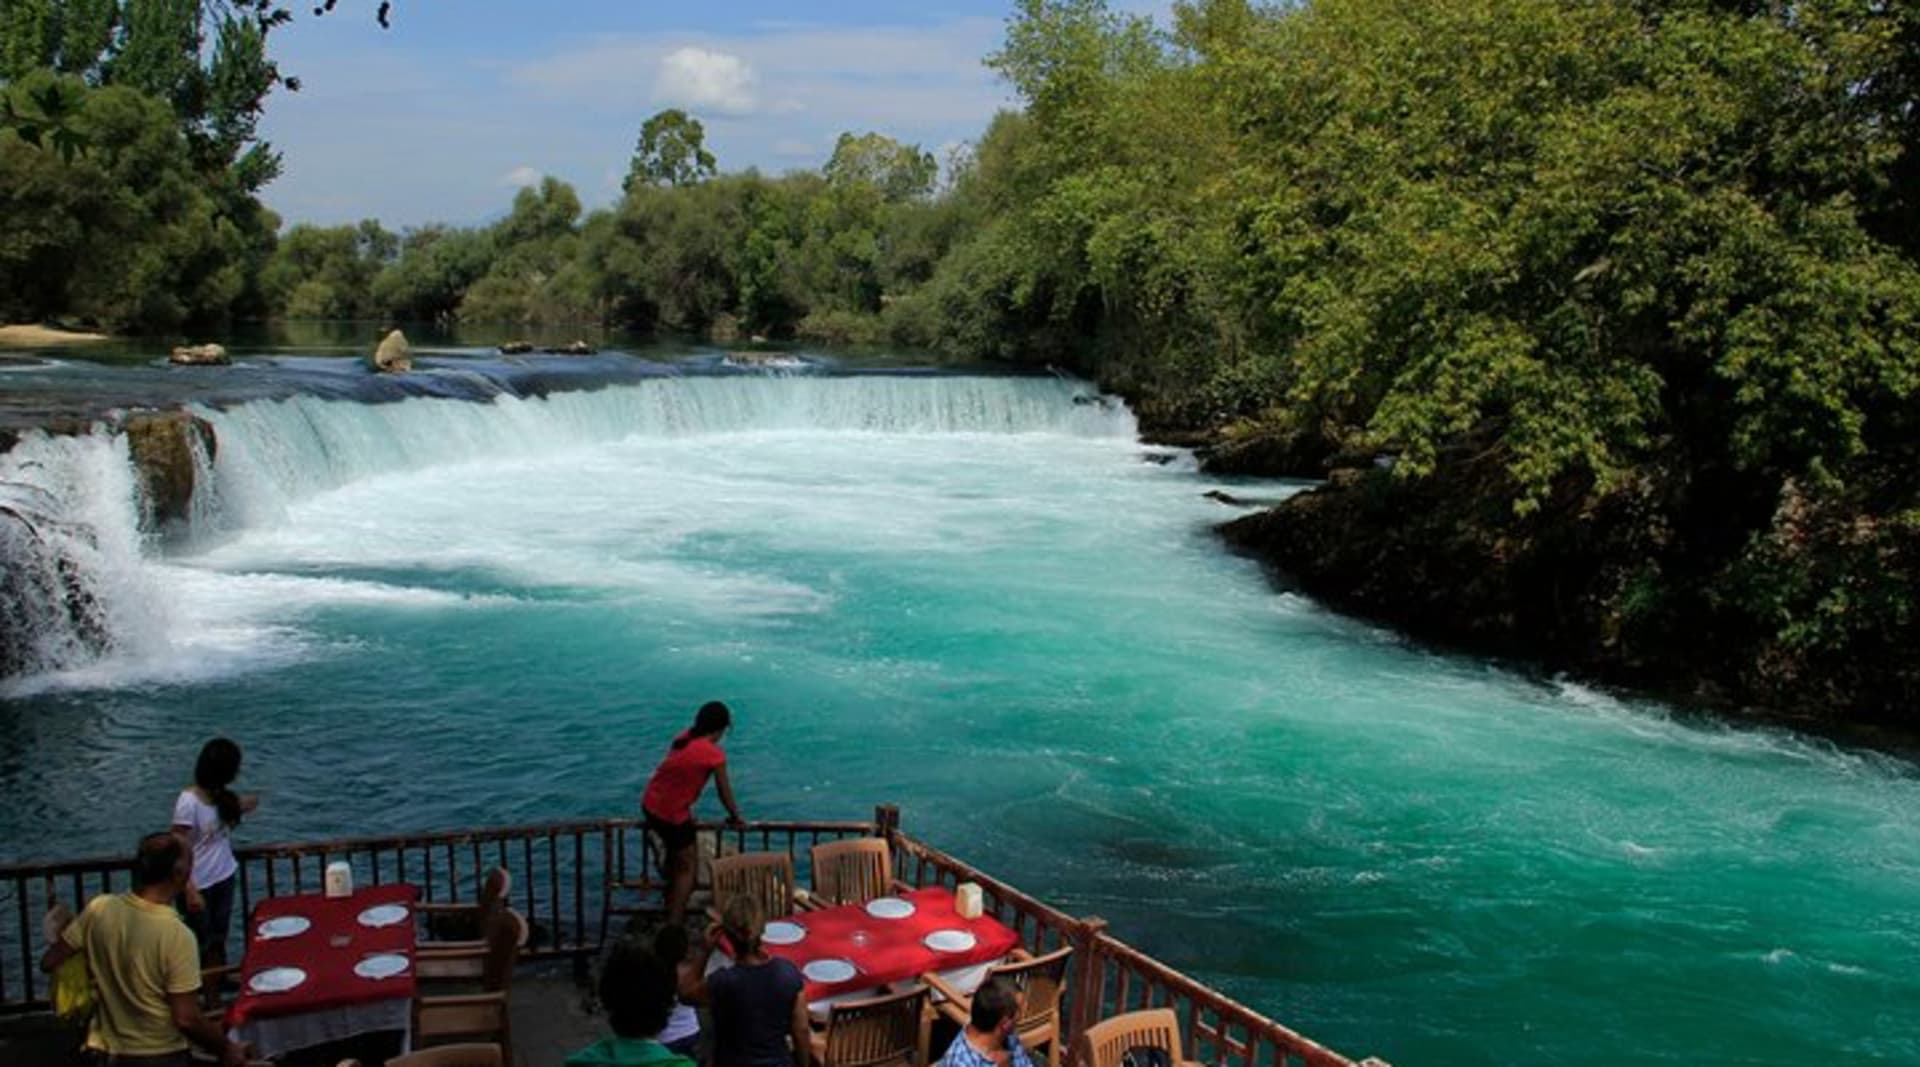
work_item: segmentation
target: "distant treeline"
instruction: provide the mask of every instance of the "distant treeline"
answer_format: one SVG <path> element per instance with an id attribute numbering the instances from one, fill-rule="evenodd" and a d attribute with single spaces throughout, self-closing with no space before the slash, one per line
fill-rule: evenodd
<path id="1" fill-rule="evenodd" d="M 551 179 L 518 195 L 507 218 L 484 229 L 295 226 L 274 241 L 261 222 L 237 131 L 184 67 L 157 78 L 135 62 L 138 20 L 128 19 L 104 62 L 68 60 L 64 44 L 36 54 L 86 81 L 85 152 L 70 162 L 0 132 L 0 308 L 10 315 L 76 315 L 119 328 L 166 327 L 209 314 L 425 318 L 874 340 L 1077 367 L 1130 396 L 1150 426 L 1205 434 L 1254 466 L 1312 471 L 1362 458 L 1391 522 L 1431 519 L 1473 581 L 1504 583 L 1478 611 L 1516 632 L 1540 611 L 1598 650 L 1585 661 L 1683 678 L 1701 663 L 1730 697 L 1908 717 L 1920 694 L 1920 186 L 1920 6 L 1853 0 L 1447 0 L 1326 0 L 1265 6 L 1234 0 L 1177 3 L 1171 28 L 1112 11 L 1097 0 L 1020 0 L 993 65 L 1020 93 L 1023 109 L 999 116 L 938 186 L 927 154 L 877 135 L 845 138 L 822 173 L 718 175 L 694 119 L 668 111 L 648 121 L 621 202 L 584 216 L 574 191 Z M 56 76 L 18 62 L 8 23 L 7 70 L 19 90 Z M 1539 565 L 1510 581 L 1502 566 L 1526 558 Z"/>
<path id="2" fill-rule="evenodd" d="M 504 219 L 484 227 L 428 226 L 394 234 L 374 220 L 334 228 L 299 224 L 285 231 L 260 280 L 270 308 L 288 318 L 359 318 L 525 325 L 586 324 L 636 331 L 928 344 L 927 330 L 908 321 L 914 300 L 955 245 L 980 219 L 974 167 L 966 166 L 935 196 L 938 167 L 930 154 L 878 134 L 843 135 L 825 169 L 768 177 L 752 172 L 716 175 L 699 120 L 668 110 L 648 121 L 621 201 L 610 209 L 584 213 L 575 189 L 551 176 L 519 191 Z"/>

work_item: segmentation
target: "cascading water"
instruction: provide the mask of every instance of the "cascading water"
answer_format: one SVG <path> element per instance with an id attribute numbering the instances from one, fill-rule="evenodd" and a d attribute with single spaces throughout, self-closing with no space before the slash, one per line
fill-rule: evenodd
<path id="1" fill-rule="evenodd" d="M 1135 422 L 1125 407 L 1077 383 L 1056 379 L 903 376 L 807 377 L 680 377 L 527 398 L 502 393 L 487 401 L 414 398 L 383 404 L 302 396 L 195 410 L 214 429 L 218 460 L 196 448 L 197 479 L 184 543 L 190 552 L 238 529 L 279 519 L 294 501 L 384 473 L 546 455 L 634 436 L 659 438 L 803 430 L 906 434 L 1046 433 L 1131 439 Z M 159 546 L 141 533 L 142 501 L 124 437 L 102 430 L 85 436 L 32 435 L 0 459 L 0 559 L 7 561 L 0 600 L 0 692 L 28 692 L 49 684 L 86 686 L 100 679 L 90 668 L 108 659 L 142 667 L 141 676 L 175 677 L 179 665 L 165 662 L 183 638 L 165 600 L 155 596 L 147 572 L 161 563 Z"/>
<path id="2" fill-rule="evenodd" d="M 101 431 L 84 435 L 28 434 L 0 460 L 0 678 L 68 669 L 110 655 L 146 656 L 164 641 L 142 573 L 143 538 L 139 528 L 139 503 L 125 438 Z"/>
<path id="3" fill-rule="evenodd" d="M 532 398 L 501 396 L 488 403 L 414 399 L 392 404 L 345 403 L 306 397 L 246 404 L 232 410 L 200 412 L 214 425 L 220 446 L 215 482 L 224 521 L 244 525 L 275 514 L 290 501 L 386 472 L 550 454 L 634 436 L 663 438 L 779 431 L 859 432 L 908 434 L 1045 433 L 1130 439 L 1137 433 L 1134 417 L 1121 403 L 1093 394 L 1087 385 L 1058 379 L 894 376 L 842 377 L 738 377 L 682 378 Z"/>

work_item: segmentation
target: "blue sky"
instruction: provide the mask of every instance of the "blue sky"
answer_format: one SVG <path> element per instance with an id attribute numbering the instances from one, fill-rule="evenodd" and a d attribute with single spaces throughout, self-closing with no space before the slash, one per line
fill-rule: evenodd
<path id="1" fill-rule="evenodd" d="M 939 4 L 714 2 L 670 5 L 649 0 L 398 0 L 391 30 L 374 23 L 372 0 L 341 0 L 334 14 L 316 19 L 305 13 L 275 34 L 273 50 L 284 71 L 302 79 L 302 91 L 270 98 L 261 134 L 285 154 L 285 171 L 263 197 L 288 222 L 338 223 L 372 216 L 395 228 L 435 221 L 470 224 L 503 214 L 515 188 L 549 173 L 573 184 L 589 208 L 614 201 L 642 121 L 662 107 L 681 106 L 702 120 L 723 171 L 756 166 L 769 174 L 822 164 L 839 132 L 876 130 L 944 155 L 948 148 L 976 137 L 997 109 L 1012 104 L 1009 90 L 980 60 L 1000 44 L 1012 0 L 961 0 Z M 1117 6 L 1151 10 L 1158 4 L 1137 1 Z"/>

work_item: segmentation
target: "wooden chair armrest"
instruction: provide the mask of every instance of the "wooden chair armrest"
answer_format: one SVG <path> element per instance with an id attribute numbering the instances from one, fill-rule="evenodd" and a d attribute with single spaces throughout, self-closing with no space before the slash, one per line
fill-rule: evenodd
<path id="1" fill-rule="evenodd" d="M 807 911 L 820 910 L 828 907 L 837 906 L 837 902 L 823 896 L 803 891 L 796 891 L 792 896 L 793 903 L 797 911 Z"/>
<path id="2" fill-rule="evenodd" d="M 950 1020 L 964 1027 L 969 1020 L 971 998 L 935 973 L 926 971 L 919 979 L 941 999 L 928 1001 L 933 1009 Z"/>
<path id="3" fill-rule="evenodd" d="M 418 943 L 415 950 L 417 957 L 484 956 L 487 950 L 486 942 L 482 941 L 427 941 Z"/>
<path id="4" fill-rule="evenodd" d="M 503 991 L 423 996 L 417 998 L 417 1005 L 423 1011 L 441 1007 L 449 1008 L 493 1005 L 497 1004 L 504 1005 L 507 1000 L 507 994 Z"/>
<path id="5" fill-rule="evenodd" d="M 1017 946 L 1008 954 L 1010 958 L 1019 962 L 1027 962 L 1036 958 L 1033 954 L 1023 947 Z"/>
<path id="6" fill-rule="evenodd" d="M 956 1001 L 950 999 L 941 1001 L 932 1005 L 932 1009 L 936 1014 L 957 1026 L 964 1029 L 970 1022 L 970 1013 L 961 1009 Z"/>

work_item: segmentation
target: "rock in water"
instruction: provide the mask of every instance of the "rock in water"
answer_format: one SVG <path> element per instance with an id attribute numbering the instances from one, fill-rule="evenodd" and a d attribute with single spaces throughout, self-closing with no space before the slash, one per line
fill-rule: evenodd
<path id="1" fill-rule="evenodd" d="M 566 345 L 546 348 L 542 350 L 545 354 L 562 355 L 595 355 L 598 349 L 583 340 L 577 340 Z"/>
<path id="2" fill-rule="evenodd" d="M 171 350 L 170 362 L 176 365 L 228 365 L 231 361 L 225 348 L 215 342 L 201 345 L 176 347 Z"/>
<path id="3" fill-rule="evenodd" d="M 196 444 L 211 460 L 216 445 L 211 424 L 182 411 L 137 414 L 129 417 L 124 426 L 130 455 L 138 475 L 144 527 L 154 530 L 188 520 L 196 484 Z"/>
<path id="4" fill-rule="evenodd" d="M 377 372 L 403 373 L 410 371 L 412 366 L 410 347 L 403 333 L 397 329 L 390 332 L 380 343 L 370 359 L 370 367 Z"/>
<path id="5" fill-rule="evenodd" d="M 498 345 L 498 352 L 505 355 L 527 354 L 534 351 L 534 346 L 530 342 L 522 341 L 509 341 Z"/>

